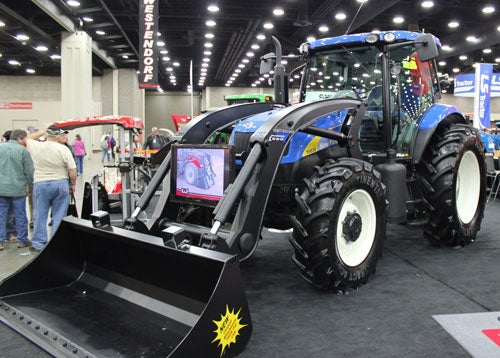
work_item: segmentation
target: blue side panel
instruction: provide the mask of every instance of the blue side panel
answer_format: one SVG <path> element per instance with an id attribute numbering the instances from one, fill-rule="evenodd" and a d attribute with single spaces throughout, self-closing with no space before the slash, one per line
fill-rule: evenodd
<path id="1" fill-rule="evenodd" d="M 480 138 L 484 145 L 486 152 L 494 153 L 496 150 L 500 150 L 500 136 L 480 131 L 479 134 Z"/>
<path id="2" fill-rule="evenodd" d="M 310 49 L 318 49 L 324 47 L 328 47 L 337 45 L 341 44 L 364 43 L 366 42 L 366 37 L 372 33 L 370 32 L 364 33 L 339 36 L 321 39 L 310 42 Z M 396 36 L 396 41 L 410 41 L 422 36 L 422 33 L 413 32 L 407 31 L 387 31 L 383 32 L 378 32 L 381 39 L 385 33 L 392 33 Z M 434 38 L 437 45 L 441 46 L 440 40 L 435 37 Z"/>
<path id="3" fill-rule="evenodd" d="M 433 104 L 418 120 L 419 123 L 418 126 L 420 130 L 426 130 L 437 127 L 438 124 L 445 118 L 450 115 L 454 113 L 461 113 L 455 106 L 446 105 L 442 104 Z"/>
<path id="4" fill-rule="evenodd" d="M 325 138 L 321 138 L 316 136 L 299 132 L 294 135 L 289 144 L 287 154 L 281 159 L 281 164 L 293 163 L 308 155 L 313 154 L 319 151 L 332 146 L 337 145 L 336 141 Z M 278 110 L 261 113 L 246 119 L 237 124 L 234 129 L 231 136 L 230 144 L 234 144 L 235 133 L 255 133 L 259 127 L 273 115 Z M 334 131 L 339 131 L 346 116 L 348 111 L 345 110 L 333 113 L 318 118 L 314 124 L 315 126 Z M 274 132 L 274 135 L 286 140 L 291 133 Z M 235 164 L 242 165 L 238 159 Z"/>

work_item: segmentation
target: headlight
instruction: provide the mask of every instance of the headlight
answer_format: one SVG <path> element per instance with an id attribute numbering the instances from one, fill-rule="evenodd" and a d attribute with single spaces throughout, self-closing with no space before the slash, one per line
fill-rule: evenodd
<path id="1" fill-rule="evenodd" d="M 383 37 L 384 39 L 384 41 L 389 42 L 394 42 L 396 38 L 394 34 L 395 33 L 385 33 Z"/>
<path id="2" fill-rule="evenodd" d="M 302 54 L 308 54 L 310 48 L 310 44 L 306 42 L 306 43 L 301 44 L 299 48 L 299 52 Z"/>
<path id="3" fill-rule="evenodd" d="M 365 39 L 367 43 L 371 43 L 370 44 L 377 42 L 379 39 L 379 38 L 378 34 L 372 33 L 368 35 L 367 35 L 366 39 Z"/>

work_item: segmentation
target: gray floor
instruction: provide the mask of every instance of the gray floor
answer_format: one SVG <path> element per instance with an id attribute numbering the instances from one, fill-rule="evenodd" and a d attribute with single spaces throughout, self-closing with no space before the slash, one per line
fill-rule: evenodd
<path id="1" fill-rule="evenodd" d="M 487 204 L 483 226 L 473 245 L 457 249 L 432 247 L 422 237 L 420 230 L 394 225 L 389 226 L 382 260 L 378 264 L 376 274 L 359 290 L 342 296 L 316 291 L 300 278 L 291 258 L 293 251 L 288 241 L 289 233 L 267 233 L 251 259 L 240 264 L 253 322 L 252 338 L 240 357 L 454 357 L 488 357 L 480 352 L 466 351 L 467 342 L 451 335 L 432 316 L 477 313 L 490 313 L 500 318 L 500 237 L 497 225 L 500 212 L 500 201 Z M 0 357 L 45 356 L 44 352 L 0 323 Z M 0 277 L 5 277 L 32 259 L 25 249 L 17 249 L 9 243 L 6 251 L 0 253 Z M 87 166 L 83 180 L 100 167 L 100 161 L 86 161 Z M 487 329 L 500 329 L 500 320 L 496 319 Z M 494 356 L 500 357 L 500 347 L 492 344 Z M 463 326 L 462 330 L 469 331 L 474 328 Z"/>

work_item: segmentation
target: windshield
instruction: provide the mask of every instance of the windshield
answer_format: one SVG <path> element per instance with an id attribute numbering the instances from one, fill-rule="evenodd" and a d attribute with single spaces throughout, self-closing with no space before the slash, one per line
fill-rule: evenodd
<path id="1" fill-rule="evenodd" d="M 361 99 L 368 104 L 366 116 L 371 119 L 371 126 L 376 129 L 377 135 L 369 135 L 363 126 L 360 135 L 367 150 L 373 141 L 373 150 L 377 149 L 383 143 L 382 134 L 383 119 L 382 110 L 382 55 L 378 48 L 374 46 L 364 45 L 356 47 L 341 47 L 312 54 L 309 58 L 301 93 L 302 100 L 308 102 L 326 99 L 339 98 L 348 98 Z M 433 68 L 433 62 L 421 62 L 413 46 L 405 46 L 389 53 L 390 63 L 391 94 L 390 103 L 393 121 L 393 125 L 399 124 L 398 131 L 394 131 L 393 142 L 404 139 L 408 142 L 413 134 L 416 120 L 434 102 L 434 95 L 438 90 L 437 80 Z M 401 147 L 402 143 L 398 143 L 398 150 L 406 150 Z"/>

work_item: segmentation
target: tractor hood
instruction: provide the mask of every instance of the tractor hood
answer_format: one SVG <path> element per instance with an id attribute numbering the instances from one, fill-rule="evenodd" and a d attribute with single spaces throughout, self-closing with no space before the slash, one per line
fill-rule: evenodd
<path id="1" fill-rule="evenodd" d="M 264 112 L 251 116 L 244 120 L 235 126 L 233 133 L 253 133 L 264 123 L 275 113 L 281 111 L 284 107 L 278 108 L 273 110 Z"/>

